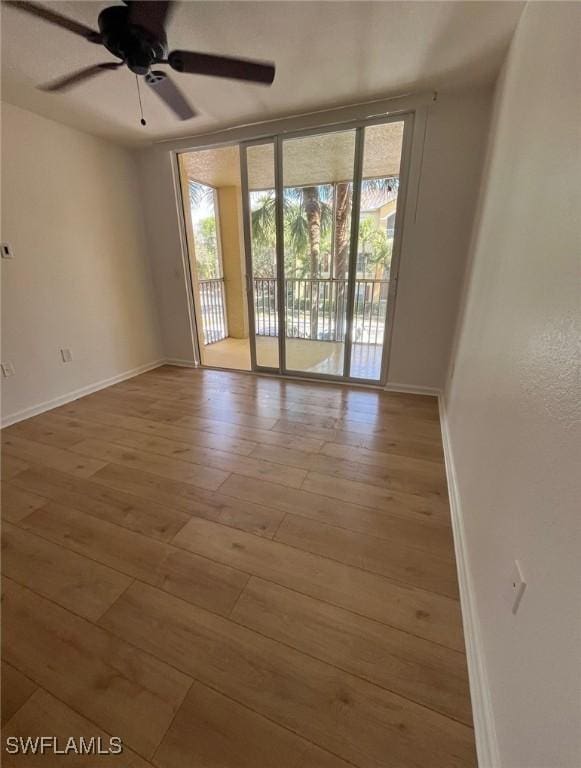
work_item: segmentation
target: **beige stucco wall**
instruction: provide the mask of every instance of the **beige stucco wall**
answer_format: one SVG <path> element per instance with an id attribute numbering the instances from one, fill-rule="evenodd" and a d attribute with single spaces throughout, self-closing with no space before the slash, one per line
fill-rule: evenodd
<path id="1" fill-rule="evenodd" d="M 248 338 L 248 315 L 246 301 L 244 253 L 243 246 L 241 200 L 241 192 L 239 187 L 230 186 L 218 188 L 219 220 L 222 254 L 223 270 L 225 282 L 227 316 L 229 336 L 236 338 Z"/>
<path id="2" fill-rule="evenodd" d="M 388 216 L 393 213 L 396 209 L 397 205 L 397 200 L 391 200 L 379 208 L 378 213 L 378 217 L 380 221 L 385 222 Z"/>

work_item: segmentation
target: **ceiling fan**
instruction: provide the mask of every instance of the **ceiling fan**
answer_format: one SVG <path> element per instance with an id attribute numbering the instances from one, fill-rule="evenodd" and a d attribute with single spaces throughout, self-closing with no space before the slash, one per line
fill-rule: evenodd
<path id="1" fill-rule="evenodd" d="M 138 76 L 143 76 L 146 83 L 175 114 L 181 120 L 191 119 L 196 114 L 179 88 L 164 71 L 151 68 L 161 64 L 168 64 L 176 72 L 213 76 L 269 85 L 274 81 L 275 66 L 270 63 L 182 50 L 169 51 L 165 29 L 173 3 L 169 0 L 123 0 L 125 5 L 116 5 L 103 9 L 98 16 L 98 31 L 39 4 L 22 0 L 10 0 L 6 4 L 83 37 L 91 43 L 102 45 L 120 61 L 106 62 L 81 69 L 41 87 L 45 91 L 59 92 L 86 81 L 109 70 L 115 70 L 125 65 Z"/>

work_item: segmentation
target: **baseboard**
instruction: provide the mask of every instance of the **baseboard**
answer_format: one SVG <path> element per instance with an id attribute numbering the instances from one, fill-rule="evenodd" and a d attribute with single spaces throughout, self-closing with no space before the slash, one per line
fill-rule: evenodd
<path id="1" fill-rule="evenodd" d="M 426 395 L 436 397 L 440 397 L 441 393 L 440 389 L 432 387 L 411 385 L 395 383 L 389 382 L 383 389 L 387 391 L 409 394 L 413 394 Z M 182 367 L 198 368 L 203 366 L 201 366 L 190 360 L 167 358 L 164 364 Z M 333 383 L 344 384 L 351 386 L 355 385 L 368 388 L 371 387 L 377 389 L 379 385 L 359 384 L 352 382 L 341 382 L 340 380 Z M 291 380 L 312 382 L 318 380 L 293 375 Z M 289 379 L 284 374 L 268 373 L 269 376 Z M 230 371 L 231 369 L 211 366 L 215 370 Z M 236 370 L 235 373 L 256 373 L 253 371 L 246 371 Z M 259 376 L 264 373 L 258 372 Z"/>
<path id="2" fill-rule="evenodd" d="M 159 360 L 154 362 L 142 365 L 124 372 L 73 391 L 66 394 L 2 417 L 1 426 L 6 427 L 85 396 L 161 366 L 165 364 L 166 360 Z"/>
<path id="3" fill-rule="evenodd" d="M 394 382 L 389 382 L 385 385 L 384 389 L 388 391 L 412 394 L 429 395 L 429 396 L 440 397 L 441 393 L 440 389 L 432 387 L 411 385 Z"/>
<path id="4" fill-rule="evenodd" d="M 168 358 L 163 361 L 163 364 L 168 365 L 179 367 L 197 368 L 200 367 L 198 364 L 191 360 L 180 359 L 174 358 Z"/>
<path id="5" fill-rule="evenodd" d="M 450 504 L 455 552 L 459 584 L 464 634 L 465 640 L 478 763 L 479 768 L 500 768 L 500 760 L 491 700 L 482 647 L 480 625 L 476 608 L 464 531 L 462 510 L 444 399 L 440 394 L 439 403 L 442 437 Z"/>

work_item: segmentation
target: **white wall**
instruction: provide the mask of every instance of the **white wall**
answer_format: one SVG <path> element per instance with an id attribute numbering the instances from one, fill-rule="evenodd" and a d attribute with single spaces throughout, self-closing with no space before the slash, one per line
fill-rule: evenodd
<path id="1" fill-rule="evenodd" d="M 581 4 L 530 3 L 521 18 L 497 92 L 495 114 L 465 306 L 446 396 L 446 410 L 476 611 L 498 745 L 499 764 L 506 768 L 577 768 L 581 763 L 581 487 L 579 465 L 581 454 L 580 342 L 581 322 Z M 509 603 L 511 564 L 520 560 L 528 586 L 517 614 L 512 615 Z"/>
<path id="2" fill-rule="evenodd" d="M 468 252 L 491 108 L 491 89 L 478 89 L 468 92 L 441 95 L 436 104 L 430 106 L 424 147 L 419 140 L 415 150 L 423 160 L 418 200 L 411 200 L 408 209 L 400 272 L 389 380 L 400 385 L 436 388 L 443 387 L 453 336 L 463 274 Z M 150 255 L 155 282 L 166 357 L 193 361 L 188 298 L 186 290 L 170 157 L 171 143 L 165 143 L 140 152 L 141 175 L 149 223 Z M 185 142 L 181 140 L 174 145 L 184 149 Z"/>
<path id="3" fill-rule="evenodd" d="M 179 183 L 175 188 L 170 151 L 164 143 L 161 148 L 155 147 L 139 152 L 140 177 L 146 222 L 151 269 L 154 283 L 165 357 L 172 361 L 194 362 L 193 332 L 191 322 L 191 289 L 189 277 L 184 273 L 187 266 L 183 258 L 176 193 Z"/>
<path id="4" fill-rule="evenodd" d="M 428 109 L 424 146 L 418 141 L 415 149 L 422 159 L 418 194 L 407 205 L 388 381 L 393 384 L 441 389 L 444 385 L 469 247 L 490 118 L 492 91 L 487 89 L 454 94 L 443 94 Z"/>
<path id="5" fill-rule="evenodd" d="M 127 150 L 10 105 L 2 103 L 2 241 L 10 242 L 16 258 L 2 261 L 2 361 L 12 361 L 17 374 L 2 381 L 2 410 L 5 421 L 15 414 L 160 359 L 162 351 L 146 249 L 136 158 Z M 71 347 L 74 361 L 63 365 L 59 353 L 60 347 Z"/>

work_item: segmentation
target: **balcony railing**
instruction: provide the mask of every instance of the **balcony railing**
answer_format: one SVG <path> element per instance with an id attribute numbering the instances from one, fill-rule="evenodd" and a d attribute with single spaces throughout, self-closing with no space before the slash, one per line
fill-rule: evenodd
<path id="1" fill-rule="evenodd" d="M 347 280 L 287 278 L 285 282 L 286 336 L 292 338 L 337 342 L 344 342 L 346 326 Z M 389 284 L 389 280 L 357 279 L 355 283 L 355 294 L 353 324 L 353 341 L 364 344 L 383 345 Z M 255 331 L 257 336 L 278 336 L 277 278 L 254 278 L 254 299 Z"/>
<path id="2" fill-rule="evenodd" d="M 212 344 L 227 337 L 227 329 L 225 307 L 224 278 L 211 279 L 198 281 L 199 292 L 201 307 L 204 345 Z"/>

